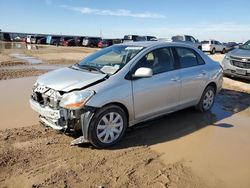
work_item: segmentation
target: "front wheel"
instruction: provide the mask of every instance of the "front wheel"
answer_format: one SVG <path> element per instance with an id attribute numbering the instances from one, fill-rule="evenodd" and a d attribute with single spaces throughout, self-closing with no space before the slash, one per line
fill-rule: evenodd
<path id="1" fill-rule="evenodd" d="M 204 112 L 209 111 L 212 107 L 214 103 L 215 95 L 215 91 L 214 87 L 210 86 L 208 86 L 204 91 L 198 104 L 196 105 L 196 109 L 199 111 Z"/>
<path id="2" fill-rule="evenodd" d="M 120 107 L 116 105 L 109 105 L 100 109 L 93 117 L 90 123 L 89 132 L 89 139 L 91 143 L 92 144 L 98 148 L 104 148 L 113 145 L 119 141 L 123 136 L 127 127 L 127 116 L 123 109 Z"/>
<path id="3" fill-rule="evenodd" d="M 214 53 L 215 55 L 216 49 L 214 47 L 211 52 L 209 53 L 213 55 Z"/>

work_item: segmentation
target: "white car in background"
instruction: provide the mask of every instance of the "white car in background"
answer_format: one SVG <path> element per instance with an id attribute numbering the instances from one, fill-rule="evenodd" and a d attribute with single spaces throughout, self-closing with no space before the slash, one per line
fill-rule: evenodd
<path id="1" fill-rule="evenodd" d="M 172 42 L 179 42 L 187 44 L 192 46 L 200 50 L 202 50 L 202 45 L 199 41 L 199 40 L 194 38 L 193 36 L 187 35 L 177 35 L 175 36 L 174 36 L 171 38 Z"/>
<path id="2" fill-rule="evenodd" d="M 210 52 L 210 54 L 216 54 L 214 53 L 219 52 L 223 54 L 226 53 L 227 49 L 227 47 L 218 41 L 216 40 L 206 40 L 201 42 L 202 44 L 202 51 L 205 52 Z"/>
<path id="3" fill-rule="evenodd" d="M 33 42 L 35 38 L 35 36 L 33 35 L 28 35 L 26 38 L 26 43 L 30 44 L 33 43 Z"/>

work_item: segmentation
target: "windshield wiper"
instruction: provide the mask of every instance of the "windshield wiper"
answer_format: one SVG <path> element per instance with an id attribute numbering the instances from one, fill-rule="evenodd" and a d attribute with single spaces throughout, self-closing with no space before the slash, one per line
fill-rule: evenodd
<path id="1" fill-rule="evenodd" d="M 99 72 L 103 74 L 107 74 L 98 68 L 98 67 L 90 65 L 84 65 L 76 64 L 79 68 L 84 69 L 85 69 L 91 72 L 91 71 L 95 71 Z"/>

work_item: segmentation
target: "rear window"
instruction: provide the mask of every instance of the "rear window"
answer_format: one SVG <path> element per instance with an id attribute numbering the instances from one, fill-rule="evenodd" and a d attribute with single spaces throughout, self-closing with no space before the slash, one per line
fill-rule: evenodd
<path id="1" fill-rule="evenodd" d="M 186 68 L 195 66 L 205 64 L 205 63 L 201 57 L 193 50 L 189 48 L 177 47 L 176 46 L 176 50 L 179 58 L 181 68 Z"/>

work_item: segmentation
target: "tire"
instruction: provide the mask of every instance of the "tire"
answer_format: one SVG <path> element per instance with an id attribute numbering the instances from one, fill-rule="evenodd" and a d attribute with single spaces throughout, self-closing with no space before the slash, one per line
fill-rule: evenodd
<path id="1" fill-rule="evenodd" d="M 211 54 L 215 54 L 216 50 L 214 47 L 210 53 Z"/>
<path id="2" fill-rule="evenodd" d="M 115 144 L 123 137 L 126 130 L 128 124 L 127 121 L 127 116 L 123 109 L 120 107 L 116 105 L 109 105 L 102 108 L 96 112 L 92 119 L 90 123 L 88 134 L 88 137 L 91 144 L 98 148 L 103 148 L 111 146 Z M 112 123 L 109 122 L 112 121 Z"/>
<path id="3" fill-rule="evenodd" d="M 202 51 L 202 47 L 200 46 L 198 46 L 198 49 Z"/>
<path id="4" fill-rule="evenodd" d="M 212 107 L 214 103 L 215 97 L 215 88 L 211 86 L 208 86 L 203 92 L 203 93 L 199 102 L 196 106 L 196 110 L 201 111 L 199 112 L 204 112 L 209 111 Z"/>
<path id="5" fill-rule="evenodd" d="M 226 53 L 226 49 L 224 47 L 221 53 L 221 54 L 225 54 Z"/>

